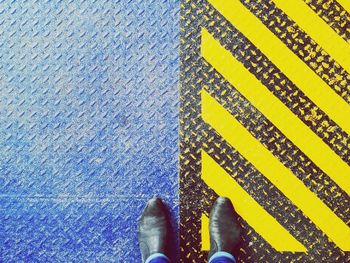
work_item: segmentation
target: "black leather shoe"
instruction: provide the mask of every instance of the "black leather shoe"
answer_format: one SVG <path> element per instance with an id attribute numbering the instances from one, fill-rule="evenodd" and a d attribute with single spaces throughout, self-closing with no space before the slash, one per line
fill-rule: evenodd
<path id="1" fill-rule="evenodd" d="M 142 257 L 142 263 L 151 255 L 155 253 L 161 253 L 167 256 L 167 249 L 169 248 L 170 224 L 169 215 L 168 210 L 162 201 L 158 198 L 152 198 L 148 203 L 143 213 L 139 222 L 139 243 L 141 251 Z"/>
<path id="2" fill-rule="evenodd" d="M 227 252 L 233 255 L 236 250 L 239 243 L 240 243 L 241 227 L 237 220 L 237 216 L 234 210 L 233 206 L 231 202 L 228 198 L 224 197 L 219 197 L 214 204 L 210 213 L 209 225 L 210 239 L 210 245 L 209 258 L 215 253 L 220 251 Z"/>

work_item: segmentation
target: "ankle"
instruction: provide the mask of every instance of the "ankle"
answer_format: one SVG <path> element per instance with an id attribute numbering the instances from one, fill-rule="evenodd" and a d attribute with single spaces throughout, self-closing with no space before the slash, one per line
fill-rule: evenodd
<path id="1" fill-rule="evenodd" d="M 226 263 L 236 263 L 236 261 L 235 257 L 231 254 L 227 252 L 223 251 L 218 251 L 220 252 L 215 252 L 209 259 L 209 263 L 221 263 L 225 262 Z"/>
<path id="2" fill-rule="evenodd" d="M 151 254 L 146 260 L 145 263 L 170 263 L 170 260 L 169 259 L 165 254 L 161 253 L 153 253 L 155 254 Z"/>

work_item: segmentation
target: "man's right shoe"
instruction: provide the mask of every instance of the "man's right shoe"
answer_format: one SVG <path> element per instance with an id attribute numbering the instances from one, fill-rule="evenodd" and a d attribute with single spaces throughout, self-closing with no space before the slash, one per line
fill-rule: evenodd
<path id="1" fill-rule="evenodd" d="M 237 220 L 235 211 L 231 202 L 228 198 L 224 197 L 219 197 L 214 204 L 210 214 L 209 224 L 210 240 L 210 245 L 209 258 L 217 252 L 225 252 L 229 253 L 233 255 L 239 243 L 240 243 L 241 227 Z"/>
<path id="2" fill-rule="evenodd" d="M 170 222 L 168 214 L 168 210 L 162 201 L 158 198 L 154 198 L 149 200 L 147 205 L 143 213 L 139 222 L 139 243 L 141 251 L 142 257 L 142 262 L 145 262 L 147 258 L 153 254 L 159 253 L 167 255 L 167 250 L 169 247 L 169 241 L 171 229 Z"/>

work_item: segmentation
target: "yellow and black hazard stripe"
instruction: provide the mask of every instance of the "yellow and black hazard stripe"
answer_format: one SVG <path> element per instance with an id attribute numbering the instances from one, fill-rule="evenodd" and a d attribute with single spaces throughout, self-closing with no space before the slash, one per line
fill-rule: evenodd
<path id="1" fill-rule="evenodd" d="M 301 1 L 278 1 L 245 1 L 245 5 L 250 11 L 253 14 L 290 49 L 326 83 L 331 88 L 340 96 L 344 98 L 347 102 L 350 102 L 350 96 L 348 86 L 349 76 L 346 72 L 349 71 L 349 60 L 344 58 L 344 52 L 340 50 L 342 45 L 346 47 L 347 43 L 341 39 L 334 41 L 338 36 L 335 37 L 336 33 L 323 22 L 313 18 L 311 10 Z M 295 22 L 290 18 L 287 15 L 283 10 L 292 15 L 307 32 L 306 32 Z M 317 44 L 318 36 L 321 36 L 326 33 L 323 31 L 331 31 L 323 39 L 319 39 L 318 43 L 323 45 Z M 310 21 L 303 18 L 310 15 Z M 343 68 L 338 62 L 342 61 Z M 341 43 L 338 47 L 337 42 Z M 309 32 L 310 36 L 306 33 Z"/>
<path id="2" fill-rule="evenodd" d="M 180 242 L 181 262 L 204 262 L 209 248 L 207 222 L 211 206 L 218 195 L 225 195 L 231 199 L 239 214 L 239 219 L 244 229 L 242 246 L 237 253 L 239 262 L 350 262 L 350 198 L 350 49 L 349 36 L 350 4 L 345 0 L 332 1 L 294 0 L 183 0 L 181 14 L 181 34 L 180 159 Z"/>
<path id="3" fill-rule="evenodd" d="M 333 0 L 304 0 L 313 11 L 318 14 L 320 18 L 321 18 L 340 36 L 350 44 L 350 2 L 346 0 L 335 1 Z"/>
<path id="4" fill-rule="evenodd" d="M 218 39 L 222 39 L 221 43 L 225 46 L 225 43 L 229 42 L 229 39 L 242 39 L 242 43 L 239 43 L 249 47 L 249 49 L 243 53 L 235 55 L 235 58 L 245 65 L 246 68 L 259 80 L 296 115 L 308 126 L 346 162 L 350 164 L 348 148 L 350 141 L 350 137 L 333 121 L 324 113 L 293 84 L 283 73 L 279 72 L 278 68 L 271 63 L 260 51 L 255 48 L 238 32 L 235 34 L 225 34 L 230 36 L 228 37 L 222 37 L 214 32 L 212 35 Z M 231 44 L 225 48 L 232 52 L 238 47 Z"/>

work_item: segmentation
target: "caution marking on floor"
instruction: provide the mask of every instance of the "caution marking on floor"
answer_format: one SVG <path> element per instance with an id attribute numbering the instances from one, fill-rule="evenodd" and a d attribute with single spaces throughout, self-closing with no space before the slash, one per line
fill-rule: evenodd
<path id="1" fill-rule="evenodd" d="M 205 262 L 209 247 L 208 216 L 212 204 L 220 194 L 231 199 L 239 215 L 243 229 L 242 244 L 237 254 L 239 262 L 346 262 L 350 260 L 350 207 L 349 202 L 350 180 L 350 61 L 349 30 L 343 25 L 349 22 L 347 6 L 343 1 L 326 1 L 325 5 L 319 5 L 317 1 L 301 1 L 225 0 L 191 1 L 182 1 L 181 74 L 180 123 L 181 127 L 180 186 L 180 241 L 182 262 Z M 334 11 L 327 14 L 326 8 Z"/>

